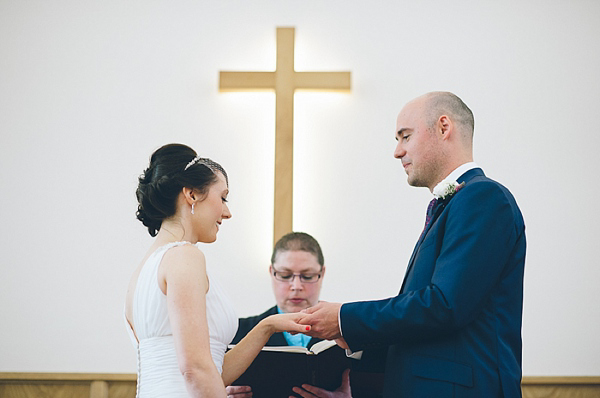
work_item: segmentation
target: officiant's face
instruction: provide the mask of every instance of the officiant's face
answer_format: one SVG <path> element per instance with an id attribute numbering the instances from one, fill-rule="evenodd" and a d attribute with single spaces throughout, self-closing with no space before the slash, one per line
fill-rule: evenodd
<path id="1" fill-rule="evenodd" d="M 270 268 L 273 289 L 276 299 L 277 304 L 281 310 L 287 313 L 299 312 L 318 303 L 322 282 L 325 272 L 325 267 L 319 264 L 316 256 L 310 252 L 299 250 L 288 250 L 286 251 L 280 251 L 276 254 L 275 261 Z M 309 277 L 317 278 L 315 283 L 311 283 L 303 282 L 300 274 Z M 278 273 L 278 277 L 274 276 L 274 271 Z M 283 276 L 286 280 L 280 280 Z"/>

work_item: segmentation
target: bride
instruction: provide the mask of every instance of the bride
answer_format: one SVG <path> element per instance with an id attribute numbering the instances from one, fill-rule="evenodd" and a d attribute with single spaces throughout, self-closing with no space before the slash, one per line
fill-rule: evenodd
<path id="1" fill-rule="evenodd" d="M 302 314 L 288 314 L 274 315 L 263 320 L 233 349 L 226 353 L 226 349 L 236 333 L 238 321 L 231 304 L 207 265 L 204 254 L 195 244 L 215 242 L 222 220 L 232 217 L 227 205 L 229 188 L 227 174 L 220 165 L 206 158 L 200 158 L 192 148 L 180 144 L 168 144 L 152 153 L 149 166 L 140 177 L 136 194 L 138 201 L 137 217 L 148 229 L 150 235 L 156 238 L 132 276 L 126 298 L 125 315 L 130 335 L 137 350 L 138 366 L 137 397 L 226 397 L 225 386 L 229 385 L 244 372 L 273 333 L 285 331 L 306 332 L 309 327 L 295 323 Z"/>

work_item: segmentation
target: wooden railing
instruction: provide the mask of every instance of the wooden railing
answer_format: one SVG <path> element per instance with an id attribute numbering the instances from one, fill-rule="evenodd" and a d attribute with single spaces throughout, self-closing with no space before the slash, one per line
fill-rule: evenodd
<path id="1" fill-rule="evenodd" d="M 72 373 L 0 373 L 0 397 L 5 398 L 103 398 L 135 398 L 136 392 L 136 374 L 112 374 Z"/>
<path id="2" fill-rule="evenodd" d="M 582 376 L 570 377 L 534 377 L 530 376 L 523 378 L 522 383 L 523 398 L 596 398 L 600 397 L 600 376 L 595 376 L 587 377 Z"/>
<path id="3" fill-rule="evenodd" d="M 70 373 L 0 373 L 0 397 L 5 398 L 135 398 L 136 390 L 136 374 L 110 374 Z M 592 376 L 590 377 L 524 377 L 522 383 L 523 398 L 600 398 L 600 376 Z"/>

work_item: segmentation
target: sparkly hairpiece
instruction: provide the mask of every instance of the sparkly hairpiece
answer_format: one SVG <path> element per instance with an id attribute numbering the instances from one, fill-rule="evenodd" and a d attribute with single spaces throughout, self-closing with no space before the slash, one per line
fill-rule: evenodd
<path id="1" fill-rule="evenodd" d="M 201 161 L 203 159 L 199 156 L 196 156 L 185 166 L 184 171 L 188 169 L 190 167 L 196 163 Z M 203 163 L 202 161 L 201 163 Z"/>
<path id="2" fill-rule="evenodd" d="M 228 185 L 228 177 L 224 169 L 217 163 L 208 158 L 203 158 L 199 156 L 196 156 L 185 166 L 184 171 L 185 171 L 192 166 L 196 164 L 201 164 L 205 166 L 211 170 L 215 174 L 220 171 L 224 176 Z"/>

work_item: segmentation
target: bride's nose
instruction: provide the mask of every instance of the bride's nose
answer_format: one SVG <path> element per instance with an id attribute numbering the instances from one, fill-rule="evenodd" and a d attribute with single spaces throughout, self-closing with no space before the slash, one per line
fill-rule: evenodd
<path id="1" fill-rule="evenodd" d="M 232 217 L 232 215 L 227 205 L 228 204 L 224 204 L 224 206 L 222 216 L 223 219 L 228 219 Z"/>

